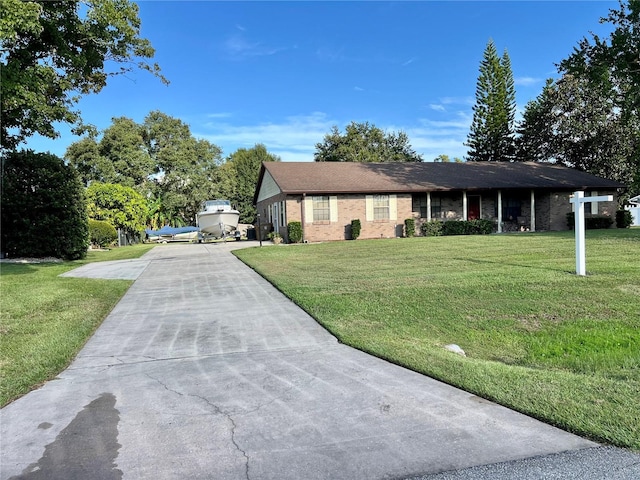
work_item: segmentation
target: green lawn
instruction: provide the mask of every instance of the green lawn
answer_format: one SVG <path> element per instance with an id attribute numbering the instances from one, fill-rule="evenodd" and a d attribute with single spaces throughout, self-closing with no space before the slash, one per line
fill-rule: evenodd
<path id="1" fill-rule="evenodd" d="M 55 376 L 66 367 L 133 282 L 124 280 L 105 280 L 57 277 L 62 273 L 89 262 L 136 258 L 151 249 L 153 244 L 118 248 L 108 251 L 91 251 L 85 260 L 59 263 L 25 264 L 2 263 L 0 267 L 0 406 L 4 405 Z"/>
<path id="2" fill-rule="evenodd" d="M 640 229 L 587 231 L 587 277 L 575 276 L 574 238 L 572 232 L 377 240 L 245 249 L 233 253 L 262 274 L 345 343 L 597 441 L 640 450 Z M 468 354 L 466 358 L 443 350 L 444 344 L 456 343 Z"/>

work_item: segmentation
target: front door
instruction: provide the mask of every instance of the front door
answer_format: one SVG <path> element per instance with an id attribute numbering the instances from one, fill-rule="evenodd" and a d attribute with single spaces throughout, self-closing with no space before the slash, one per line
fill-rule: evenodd
<path id="1" fill-rule="evenodd" d="M 467 197 L 467 210 L 468 208 L 467 214 L 468 220 L 473 220 L 481 218 L 481 212 L 480 195 L 471 195 Z"/>

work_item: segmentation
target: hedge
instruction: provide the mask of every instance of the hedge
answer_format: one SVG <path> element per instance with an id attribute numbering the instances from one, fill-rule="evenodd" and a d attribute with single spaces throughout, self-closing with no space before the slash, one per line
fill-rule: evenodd
<path id="1" fill-rule="evenodd" d="M 585 229 L 606 229 L 612 226 L 615 220 L 608 216 L 599 215 L 593 216 L 585 217 Z M 574 212 L 568 212 L 567 215 L 567 224 L 569 228 L 573 229 L 575 226 L 575 216 Z"/>
<path id="2" fill-rule="evenodd" d="M 426 222 L 421 225 L 421 231 L 424 236 L 457 235 L 468 235 L 489 234 L 493 232 L 493 224 L 490 220 L 476 219 L 474 220 L 465 221 L 451 220 L 442 222 L 438 220 Z"/>

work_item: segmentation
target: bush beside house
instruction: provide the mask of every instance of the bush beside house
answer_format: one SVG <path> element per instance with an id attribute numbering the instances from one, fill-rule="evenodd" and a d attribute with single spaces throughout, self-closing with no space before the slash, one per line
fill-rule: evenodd
<path id="1" fill-rule="evenodd" d="M 409 219 L 405 219 L 404 223 L 405 227 L 405 236 L 409 238 L 413 237 L 415 234 L 415 219 L 411 218 L 407 218 Z"/>
<path id="2" fill-rule="evenodd" d="M 360 235 L 361 229 L 361 221 L 358 219 L 353 219 L 350 224 L 351 228 L 351 238 L 352 240 L 356 240 Z"/>
<path id="3" fill-rule="evenodd" d="M 489 234 L 493 232 L 493 224 L 490 220 L 476 219 L 477 220 L 461 221 L 456 220 L 446 221 L 437 221 L 439 220 L 424 222 L 421 226 L 421 232 L 423 236 L 460 235 L 468 235 Z"/>
<path id="4" fill-rule="evenodd" d="M 627 210 L 618 210 L 616 213 L 616 228 L 629 228 L 633 223 L 633 217 L 631 211 Z"/>
<path id="5" fill-rule="evenodd" d="M 613 225 L 614 221 L 610 216 L 598 215 L 593 215 L 595 216 L 585 217 L 585 229 L 605 229 L 609 228 Z M 573 229 L 575 225 L 575 216 L 574 212 L 569 212 L 571 213 L 567 213 L 567 226 L 571 229 Z"/>
<path id="6" fill-rule="evenodd" d="M 296 221 L 292 222 L 289 222 L 287 226 L 288 239 L 289 243 L 300 243 L 302 240 L 302 235 L 303 235 L 301 222 Z"/>

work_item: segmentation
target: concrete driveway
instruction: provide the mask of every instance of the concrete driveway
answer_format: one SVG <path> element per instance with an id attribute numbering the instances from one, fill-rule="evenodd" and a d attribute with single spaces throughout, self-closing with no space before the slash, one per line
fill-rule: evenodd
<path id="1" fill-rule="evenodd" d="M 248 247 L 249 243 L 159 245 L 139 260 L 90 264 L 67 274 L 93 277 L 138 278 L 74 361 L 60 376 L 1 410 L 1 478 L 42 479 L 381 479 L 423 476 L 565 452 L 600 451 L 595 444 L 449 386 L 341 345 L 311 318 L 230 253 L 233 248 Z M 630 454 L 621 461 L 627 473 L 633 460 L 640 457 Z"/>

